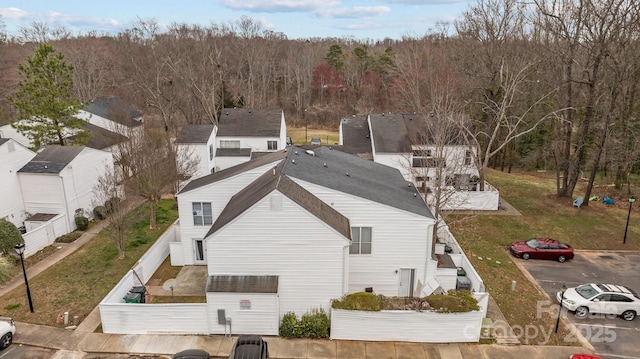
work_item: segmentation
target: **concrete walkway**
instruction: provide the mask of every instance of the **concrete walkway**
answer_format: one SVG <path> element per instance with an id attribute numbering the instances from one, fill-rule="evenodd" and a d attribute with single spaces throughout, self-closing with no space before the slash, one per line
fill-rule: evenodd
<path id="1" fill-rule="evenodd" d="M 571 354 L 591 352 L 583 347 L 565 347 L 509 345 L 453 344 L 436 344 L 393 342 L 377 342 L 303 339 L 287 339 L 276 337 L 265 337 L 269 344 L 270 357 L 276 359 L 302 358 L 319 359 L 472 359 L 532 358 L 567 359 Z M 103 354 L 129 354 L 170 358 L 172 354 L 185 349 L 196 348 L 204 349 L 217 358 L 227 358 L 235 340 L 233 337 L 197 335 L 126 335 L 95 333 L 96 329 L 101 324 L 99 310 L 97 306 L 80 324 L 75 330 L 23 323 L 18 322 L 14 343 L 67 351 L 65 358 L 80 358 Z M 28 269 L 27 274 L 30 279 L 73 252 L 89 241 L 107 225 L 108 221 L 101 221 L 75 241 L 67 244 L 56 244 L 58 251 Z M 495 302 L 491 299 L 487 315 L 495 321 L 505 319 Z M 1 296 L 23 284 L 23 279 L 21 274 L 0 289 Z M 512 343 L 517 342 L 517 338 L 510 338 Z"/>

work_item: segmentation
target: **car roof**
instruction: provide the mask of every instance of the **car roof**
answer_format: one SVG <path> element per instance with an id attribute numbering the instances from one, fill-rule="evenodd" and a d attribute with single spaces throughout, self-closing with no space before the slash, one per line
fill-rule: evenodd
<path id="1" fill-rule="evenodd" d="M 592 286 L 598 289 L 598 290 L 602 292 L 613 293 L 620 293 L 634 295 L 632 296 L 638 297 L 636 293 L 632 290 L 626 287 L 621 285 L 609 284 L 604 284 L 600 283 L 598 284 L 592 284 Z"/>

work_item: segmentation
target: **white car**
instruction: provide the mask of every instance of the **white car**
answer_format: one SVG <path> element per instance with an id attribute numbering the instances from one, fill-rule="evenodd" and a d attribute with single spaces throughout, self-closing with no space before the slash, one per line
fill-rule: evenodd
<path id="1" fill-rule="evenodd" d="M 599 284 L 589 283 L 573 288 L 568 288 L 563 295 L 562 292 L 558 292 L 556 296 L 558 302 L 562 302 L 562 306 L 575 313 L 576 317 L 583 318 L 587 316 L 589 312 L 602 314 L 619 315 L 625 320 L 630 321 L 634 319 L 640 311 L 640 299 L 636 293 L 625 286 L 609 284 Z"/>
<path id="2" fill-rule="evenodd" d="M 7 348 L 12 342 L 16 329 L 15 324 L 12 318 L 4 317 L 0 317 L 0 350 Z"/>

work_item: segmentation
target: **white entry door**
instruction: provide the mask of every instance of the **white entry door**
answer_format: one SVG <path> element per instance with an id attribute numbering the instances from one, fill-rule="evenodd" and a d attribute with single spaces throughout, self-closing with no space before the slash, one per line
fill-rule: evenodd
<path id="1" fill-rule="evenodd" d="M 204 240 L 200 239 L 194 239 L 193 241 L 194 259 L 194 264 L 206 264 L 206 253 L 205 247 Z"/>
<path id="2" fill-rule="evenodd" d="M 414 287 L 414 283 L 415 269 L 400 269 L 399 297 L 413 297 Z"/>

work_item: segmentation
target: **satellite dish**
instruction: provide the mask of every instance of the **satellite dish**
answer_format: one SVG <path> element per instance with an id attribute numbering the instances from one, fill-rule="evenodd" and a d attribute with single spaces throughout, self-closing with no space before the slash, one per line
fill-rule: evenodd
<path id="1" fill-rule="evenodd" d="M 175 288 L 176 283 L 176 279 L 172 278 L 165 281 L 163 285 L 163 289 L 167 291 L 172 290 Z"/>

